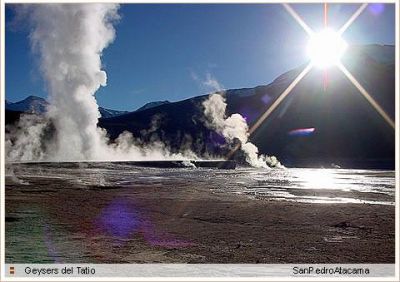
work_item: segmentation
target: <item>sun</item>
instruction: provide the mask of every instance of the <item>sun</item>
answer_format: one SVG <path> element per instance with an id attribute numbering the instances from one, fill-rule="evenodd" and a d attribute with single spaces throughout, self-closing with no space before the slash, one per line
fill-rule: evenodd
<path id="1" fill-rule="evenodd" d="M 307 50 L 308 55 L 312 62 L 314 66 L 324 69 L 336 64 L 340 62 L 340 59 L 344 53 L 347 47 L 347 43 L 341 38 L 340 34 L 336 32 L 331 29 L 327 28 L 317 33 L 311 35 L 308 45 Z"/>

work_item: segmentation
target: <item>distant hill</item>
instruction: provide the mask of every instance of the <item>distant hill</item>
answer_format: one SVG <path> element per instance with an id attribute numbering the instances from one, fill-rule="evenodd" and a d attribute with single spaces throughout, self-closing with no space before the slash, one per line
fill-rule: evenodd
<path id="1" fill-rule="evenodd" d="M 394 46 L 390 45 L 384 45 L 370 44 L 372 45 L 367 45 L 355 46 L 352 48 L 358 48 L 360 52 L 364 52 L 365 54 L 379 63 L 389 65 L 393 64 L 395 60 L 395 50 Z"/>
<path id="2" fill-rule="evenodd" d="M 136 110 L 137 111 L 141 111 L 152 108 L 162 105 L 170 103 L 168 100 L 164 100 L 166 101 L 160 101 L 150 102 L 141 107 Z"/>
<path id="3" fill-rule="evenodd" d="M 6 110 L 17 111 L 31 113 L 41 114 L 45 112 L 48 105 L 48 102 L 44 99 L 40 97 L 34 96 L 29 96 L 23 100 L 14 103 L 7 101 L 6 102 L 5 106 Z"/>
<path id="4" fill-rule="evenodd" d="M 30 113 L 35 114 L 40 114 L 38 115 L 44 114 L 49 103 L 43 98 L 35 96 L 29 96 L 23 100 L 13 103 L 6 100 L 5 103 L 5 109 L 11 111 Z M 128 111 L 121 111 L 108 109 L 101 107 L 98 108 L 102 118 L 108 118 L 119 115 L 128 113 Z"/>
<path id="5" fill-rule="evenodd" d="M 108 118 L 112 117 L 117 116 L 128 113 L 128 111 L 124 111 L 108 109 L 107 108 L 99 107 L 99 111 L 100 113 L 102 118 Z"/>

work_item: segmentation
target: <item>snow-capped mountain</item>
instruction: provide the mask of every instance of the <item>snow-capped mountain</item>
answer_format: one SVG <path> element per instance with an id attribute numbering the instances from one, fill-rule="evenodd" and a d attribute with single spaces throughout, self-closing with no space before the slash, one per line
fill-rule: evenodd
<path id="1" fill-rule="evenodd" d="M 6 100 L 5 108 L 8 110 L 24 112 L 39 114 L 43 114 L 46 110 L 47 107 L 49 103 L 44 99 L 40 97 L 34 96 L 30 95 L 32 96 L 29 96 L 23 100 L 13 103 Z"/>
<path id="2" fill-rule="evenodd" d="M 99 111 L 100 113 L 102 118 L 108 118 L 121 115 L 128 113 L 128 111 L 122 111 L 109 109 L 101 107 L 99 107 Z"/>
<path id="3" fill-rule="evenodd" d="M 6 110 L 22 112 L 38 114 L 44 114 L 49 104 L 44 98 L 39 97 L 31 95 L 23 100 L 13 103 L 6 100 L 5 103 L 5 108 Z M 99 111 L 102 118 L 108 118 L 128 113 L 128 111 L 123 111 L 115 110 L 99 107 Z"/>

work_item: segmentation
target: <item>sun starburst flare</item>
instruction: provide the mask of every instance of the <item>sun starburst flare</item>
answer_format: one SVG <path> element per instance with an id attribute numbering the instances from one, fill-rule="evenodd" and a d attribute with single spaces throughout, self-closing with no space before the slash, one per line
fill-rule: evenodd
<path id="1" fill-rule="evenodd" d="M 311 61 L 305 68 L 278 97 L 275 101 L 258 119 L 248 131 L 250 137 L 259 127 L 283 101 L 290 93 L 293 89 L 306 75 L 314 66 L 324 69 L 324 89 L 326 89 L 327 81 L 327 67 L 334 66 L 338 67 L 371 105 L 394 130 L 395 128 L 395 123 L 359 82 L 354 77 L 341 62 L 340 59 L 344 53 L 347 47 L 347 43 L 343 40 L 342 35 L 354 22 L 358 18 L 369 4 L 362 4 L 338 31 L 331 30 L 328 26 L 328 4 L 324 3 L 324 30 L 318 33 L 316 33 L 311 29 L 294 9 L 288 3 L 282 3 L 285 9 L 307 33 L 310 37 L 308 48 L 308 53 Z M 235 152 L 242 146 L 239 144 L 228 153 L 227 158 L 231 158 Z"/>
<path id="2" fill-rule="evenodd" d="M 284 3 L 283 6 L 296 21 L 310 36 L 310 41 L 308 47 L 308 52 L 313 66 L 320 67 L 324 69 L 329 66 L 334 65 L 338 67 L 360 92 L 373 107 L 385 120 L 392 128 L 396 128 L 394 122 L 371 96 L 345 67 L 341 62 L 340 59 L 347 47 L 347 43 L 343 40 L 341 36 L 354 22 L 358 18 L 368 5 L 369 4 L 363 4 L 358 8 L 341 28 L 336 32 L 331 29 L 327 26 L 328 8 L 328 4 L 324 3 L 324 23 L 325 29 L 319 33 L 315 33 L 289 4 Z M 307 73 L 310 67 L 310 65 L 306 68 L 307 72 L 303 71 L 301 76 L 297 77 L 291 85 L 284 91 L 276 101 L 259 119 L 252 127 L 249 132 L 251 135 L 259 126 L 276 108 L 286 97 L 294 87 Z"/>

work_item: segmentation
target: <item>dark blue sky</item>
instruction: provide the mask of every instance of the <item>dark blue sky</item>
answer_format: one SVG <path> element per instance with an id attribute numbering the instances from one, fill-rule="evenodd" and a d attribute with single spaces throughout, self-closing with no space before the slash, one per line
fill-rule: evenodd
<path id="1" fill-rule="evenodd" d="M 148 102 L 159 100 L 174 101 L 206 93 L 207 89 L 203 87 L 201 81 L 210 75 L 218 80 L 226 89 L 250 87 L 269 83 L 279 75 L 308 61 L 305 50 L 308 39 L 306 34 L 302 29 L 280 4 L 167 4 L 163 5 L 149 4 L 127 4 L 120 7 L 121 20 L 116 26 L 116 39 L 103 53 L 102 61 L 108 76 L 108 85 L 100 89 L 96 95 L 100 105 L 109 108 L 125 110 L 133 110 Z M 6 24 L 6 98 L 11 101 L 18 101 L 29 95 L 48 97 L 38 67 L 37 62 L 30 50 L 27 30 L 16 30 Z M 343 36 L 349 44 L 395 44 L 395 4 L 370 4 Z M 312 29 L 317 30 L 323 26 L 323 4 L 297 4 L 292 6 Z M 329 23 L 334 29 L 344 24 L 354 11 L 358 8 L 359 4 L 330 4 L 329 9 Z M 6 23 L 12 21 L 14 13 L 8 4 L 6 10 Z"/>

